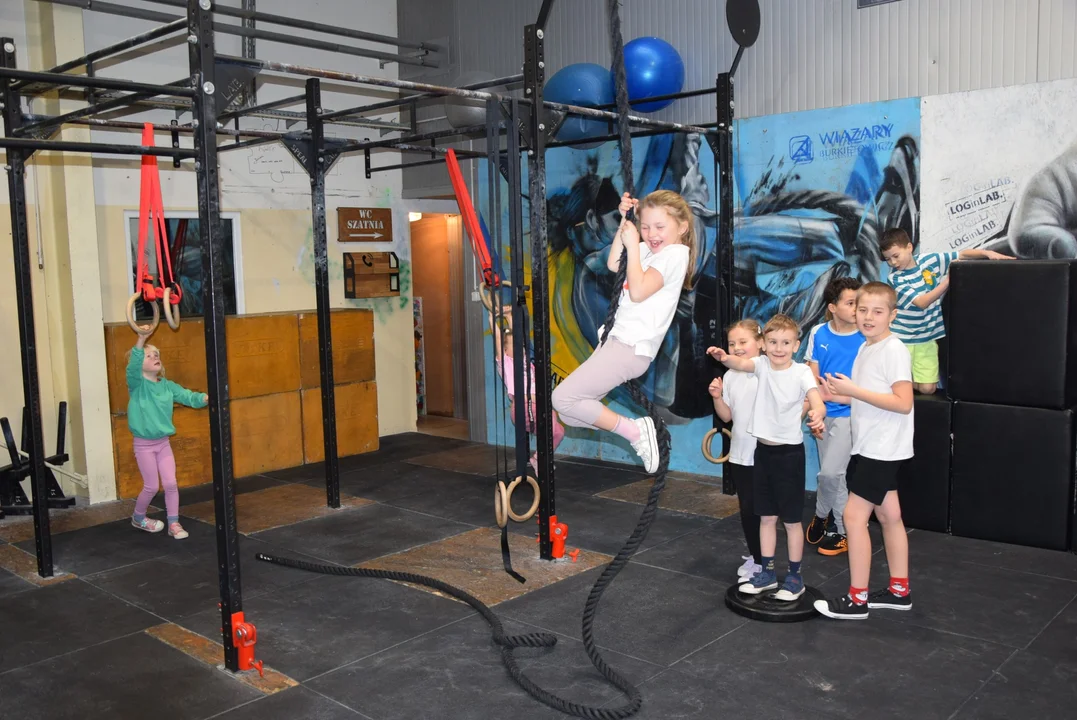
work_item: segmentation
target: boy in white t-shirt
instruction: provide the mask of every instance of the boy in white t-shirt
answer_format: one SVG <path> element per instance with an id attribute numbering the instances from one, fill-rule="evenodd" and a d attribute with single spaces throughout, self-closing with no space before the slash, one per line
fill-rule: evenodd
<path id="1" fill-rule="evenodd" d="M 758 380 L 755 403 L 747 431 L 757 439 L 753 476 L 755 512 L 760 516 L 760 546 L 762 570 L 738 588 L 744 594 L 758 594 L 778 588 L 774 562 L 777 540 L 777 522 L 780 517 L 786 528 L 789 569 L 782 587 L 774 596 L 777 600 L 794 601 L 804 593 L 804 583 L 800 572 L 804 543 L 802 522 L 805 486 L 805 459 L 801 421 L 805 398 L 809 404 L 809 426 L 814 434 L 825 429 L 826 410 L 810 367 L 792 360 L 799 347 L 799 326 L 792 318 L 779 314 L 770 319 L 763 331 L 766 356 L 751 358 L 735 357 L 716 347 L 709 348 L 708 353 L 731 369 L 754 373 Z"/>
<path id="2" fill-rule="evenodd" d="M 850 566 L 850 587 L 847 595 L 829 600 L 817 600 L 814 605 L 821 614 L 838 619 L 866 619 L 870 608 L 909 610 L 912 606 L 908 577 L 908 543 L 897 492 L 900 479 L 908 470 L 913 453 L 913 380 L 910 354 L 890 329 L 897 312 L 897 294 L 887 283 L 871 282 L 862 287 L 857 296 L 857 326 L 865 338 L 853 366 L 851 379 L 841 374 L 829 374 L 824 378 L 830 393 L 851 397 L 852 455 L 847 473 L 848 499 L 844 514 Z M 868 594 L 872 546 L 867 524 L 873 510 L 882 527 L 886 556 L 891 576 L 888 588 Z"/>

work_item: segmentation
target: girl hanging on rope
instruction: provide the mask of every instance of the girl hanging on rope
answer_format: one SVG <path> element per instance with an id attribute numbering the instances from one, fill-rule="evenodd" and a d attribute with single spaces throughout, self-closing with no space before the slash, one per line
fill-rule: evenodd
<path id="1" fill-rule="evenodd" d="M 503 314 L 505 325 L 503 331 L 509 341 L 505 343 L 501 333 L 498 330 L 494 312 L 490 313 L 490 327 L 493 337 L 495 358 L 497 359 L 497 371 L 504 383 L 506 394 L 510 400 L 509 417 L 515 418 L 515 408 L 516 394 L 514 386 L 514 373 L 513 344 L 511 340 L 512 327 L 511 322 L 512 306 L 503 306 Z M 527 396 L 526 431 L 535 433 L 534 420 L 534 408 L 536 402 L 534 392 L 536 386 L 534 364 L 528 360 L 525 364 L 525 380 L 529 376 L 526 387 L 521 389 Z M 552 419 L 553 425 L 553 446 L 554 452 L 564 438 L 565 430 L 554 411 Z M 537 476 L 537 453 L 532 455 L 529 463 Z"/>
<path id="2" fill-rule="evenodd" d="M 674 316 L 682 289 L 691 287 L 692 275 L 687 271 L 695 265 L 696 245 L 692 210 L 680 195 L 667 189 L 649 193 L 641 202 L 625 193 L 619 206 L 623 219 L 609 251 L 607 266 L 611 272 L 618 272 L 622 248 L 627 254 L 627 265 L 615 311 L 599 331 L 599 344 L 591 356 L 557 386 L 552 395 L 552 405 L 566 425 L 612 431 L 628 440 L 650 474 L 656 472 L 660 461 L 655 426 L 650 416 L 632 419 L 614 413 L 600 401 L 614 388 L 644 374 L 656 356 Z M 626 218 L 634 208 L 640 219 L 640 229 Z"/>

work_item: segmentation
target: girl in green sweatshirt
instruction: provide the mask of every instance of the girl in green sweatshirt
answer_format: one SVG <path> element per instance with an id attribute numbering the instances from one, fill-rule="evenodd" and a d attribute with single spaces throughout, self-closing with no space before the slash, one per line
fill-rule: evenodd
<path id="1" fill-rule="evenodd" d="M 183 539 L 189 536 L 179 522 L 179 497 L 174 456 L 168 438 L 176 432 L 172 421 L 174 402 L 194 408 L 204 408 L 208 402 L 208 395 L 187 390 L 163 377 L 163 369 L 158 348 L 146 344 L 149 335 L 140 335 L 135 346 L 130 352 L 126 373 L 126 379 L 130 397 L 127 414 L 128 424 L 134 438 L 134 454 L 145 484 L 137 499 L 132 522 L 135 528 L 154 533 L 162 531 L 165 525 L 158 520 L 145 517 L 148 506 L 159 490 L 159 481 L 164 487 L 169 535 L 176 539 Z"/>

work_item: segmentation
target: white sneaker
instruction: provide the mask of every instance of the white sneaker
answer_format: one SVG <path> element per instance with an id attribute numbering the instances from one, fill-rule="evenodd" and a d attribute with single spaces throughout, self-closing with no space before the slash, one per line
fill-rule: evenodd
<path id="1" fill-rule="evenodd" d="M 752 556 L 742 556 L 742 558 L 745 562 L 737 569 L 737 576 L 743 580 L 749 580 L 756 574 L 762 570 L 761 566 L 755 563 Z"/>
<path id="2" fill-rule="evenodd" d="M 655 428 L 653 420 L 648 416 L 633 420 L 639 430 L 640 440 L 631 445 L 641 459 L 648 474 L 652 474 L 658 469 L 660 461 Z"/>
<path id="3" fill-rule="evenodd" d="M 165 524 L 161 521 L 150 518 L 144 518 L 140 521 L 136 520 L 132 517 L 131 524 L 136 528 L 151 533 L 156 533 L 161 531 L 165 528 Z"/>

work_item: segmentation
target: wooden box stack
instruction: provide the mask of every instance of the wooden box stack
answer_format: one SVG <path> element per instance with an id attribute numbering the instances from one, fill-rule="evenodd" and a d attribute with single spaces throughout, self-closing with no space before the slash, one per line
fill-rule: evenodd
<path id="1" fill-rule="evenodd" d="M 316 316 L 313 312 L 228 317 L 226 321 L 226 347 L 228 356 L 234 477 L 239 477 L 321 461 L 324 455 L 321 416 L 320 379 Z M 374 367 L 373 318 L 370 310 L 348 310 L 333 311 L 332 316 L 338 450 L 340 457 L 378 449 L 377 397 Z M 112 431 L 119 497 L 136 497 L 143 484 L 133 457 L 131 434 L 126 423 L 127 392 L 125 379 L 126 357 L 136 338 L 124 322 L 105 326 Z M 184 320 L 178 332 L 162 325 L 149 341 L 160 349 L 166 377 L 193 391 L 207 391 L 204 329 L 201 319 Z M 174 414 L 176 433 L 171 442 L 176 457 L 179 486 L 184 487 L 212 481 L 208 411 L 176 406 Z"/>

